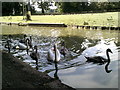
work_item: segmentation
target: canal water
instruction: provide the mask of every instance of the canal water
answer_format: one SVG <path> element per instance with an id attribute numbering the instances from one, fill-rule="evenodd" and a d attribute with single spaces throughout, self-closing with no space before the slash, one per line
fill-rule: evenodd
<path id="1" fill-rule="evenodd" d="M 8 36 L 8 35 L 12 35 L 12 40 L 15 41 L 19 41 L 17 40 L 23 39 L 24 35 L 26 34 L 28 38 L 32 35 L 32 42 L 33 46 L 37 45 L 38 47 L 38 52 L 40 55 L 40 57 L 38 61 L 38 71 L 44 72 L 48 73 L 48 75 L 54 78 L 61 80 L 61 82 L 66 84 L 74 88 L 118 88 L 118 64 L 120 60 L 118 56 L 120 49 L 119 32 L 120 31 L 114 30 L 94 30 L 80 29 L 69 27 L 65 28 L 61 27 L 37 27 L 31 26 L 33 27 L 27 26 L 17 26 L 13 25 L 11 26 L 5 25 L 1 25 L 2 29 L 2 32 L 0 33 L 2 37 L 0 43 L 0 49 L 3 50 L 7 51 L 7 48 L 5 48 L 6 43 Z M 60 50 L 62 46 L 61 45 L 62 42 L 65 42 L 65 46 L 67 50 L 67 53 L 65 57 L 61 54 L 61 59 L 58 63 L 56 68 L 54 63 L 47 60 L 47 54 L 49 49 L 53 47 L 56 42 L 57 44 L 57 48 Z M 85 56 L 91 57 L 96 56 L 101 56 L 105 58 L 107 58 L 106 53 L 106 49 L 110 48 L 113 53 L 109 53 L 111 61 L 108 69 L 112 69 L 112 72 L 108 73 L 105 70 L 105 64 L 102 65 L 91 63 L 86 62 L 86 60 Z M 17 57 L 24 62 L 25 62 L 30 65 L 31 65 L 31 67 L 35 68 L 36 66 L 35 60 L 31 60 L 33 59 L 28 55 L 32 52 L 30 49 L 29 54 L 27 54 L 26 50 L 21 50 L 11 49 L 11 54 L 12 52 L 13 56 Z"/>

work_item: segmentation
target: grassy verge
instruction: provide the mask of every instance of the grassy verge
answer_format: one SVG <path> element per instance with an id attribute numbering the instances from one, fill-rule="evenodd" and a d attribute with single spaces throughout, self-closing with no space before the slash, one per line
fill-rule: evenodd
<path id="1" fill-rule="evenodd" d="M 32 15 L 32 21 L 27 21 L 29 24 L 29 22 L 36 23 L 63 23 L 69 25 L 83 25 L 98 26 L 118 26 L 118 13 L 120 12 L 109 12 L 105 13 L 96 13 L 82 14 L 78 14 L 62 15 Z M 22 20 L 23 18 L 23 16 L 2 16 L 4 17 L 0 17 L 0 20 L 3 22 L 27 22 Z"/>

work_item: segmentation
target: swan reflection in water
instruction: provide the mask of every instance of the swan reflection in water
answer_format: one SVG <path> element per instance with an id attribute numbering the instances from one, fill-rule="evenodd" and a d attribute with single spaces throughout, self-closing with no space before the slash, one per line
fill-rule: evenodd
<path id="1" fill-rule="evenodd" d="M 109 73 L 113 70 L 108 70 L 108 67 L 111 61 L 109 56 L 108 52 L 112 53 L 111 49 L 107 49 L 106 52 L 108 59 L 107 64 L 105 66 L 105 70 L 108 74 Z"/>
<path id="2" fill-rule="evenodd" d="M 109 49 L 109 48 L 106 50 L 107 59 L 100 56 L 95 56 L 95 57 L 86 57 L 87 60 L 87 62 L 94 62 L 94 63 L 99 63 L 101 65 L 105 64 L 105 63 L 108 63 L 105 65 L 105 70 L 107 73 L 110 73 L 112 70 L 111 70 L 108 67 L 111 61 L 110 59 L 109 53 L 112 53 L 111 49 Z M 56 59 L 56 52 L 55 52 L 55 60 L 54 63 L 55 63 L 55 73 L 54 73 L 54 76 L 56 79 L 59 79 L 57 72 L 58 73 L 58 68 L 57 65 L 58 63 Z M 55 50 L 56 51 L 56 50 Z"/>
<path id="3" fill-rule="evenodd" d="M 54 77 L 57 79 L 59 79 L 58 74 L 57 76 L 58 68 L 57 66 L 58 62 L 58 57 L 57 53 L 58 55 L 57 50 L 57 44 L 54 45 L 55 53 L 55 62 L 54 60 L 55 66 L 55 70 Z"/>
<path id="4" fill-rule="evenodd" d="M 55 70 L 54 77 L 57 79 L 59 79 L 57 72 L 58 74 L 58 65 L 57 67 L 58 62 L 55 61 L 54 64 L 55 62 Z"/>
<path id="5" fill-rule="evenodd" d="M 90 57 L 86 57 L 86 56 L 84 57 L 88 60 L 85 62 L 89 62 L 98 63 L 101 65 L 106 63 L 107 61 L 107 64 L 105 66 L 105 70 L 108 74 L 109 73 L 113 70 L 109 70 L 108 67 L 111 61 L 109 56 L 109 52 L 112 53 L 111 49 L 108 48 L 106 51 L 107 59 L 100 56 Z"/>

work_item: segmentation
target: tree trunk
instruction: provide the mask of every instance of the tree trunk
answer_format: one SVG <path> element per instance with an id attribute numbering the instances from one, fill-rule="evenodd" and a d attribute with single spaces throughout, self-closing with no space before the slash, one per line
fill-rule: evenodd
<path id="1" fill-rule="evenodd" d="M 26 20 L 28 20 L 26 21 L 31 20 L 31 11 L 28 11 L 26 15 Z"/>

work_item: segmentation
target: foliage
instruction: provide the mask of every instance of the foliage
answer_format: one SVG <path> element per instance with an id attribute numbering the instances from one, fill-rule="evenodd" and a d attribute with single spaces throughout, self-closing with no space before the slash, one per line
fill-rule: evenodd
<path id="1" fill-rule="evenodd" d="M 62 12 L 67 13 L 76 13 L 80 12 L 85 11 L 88 9 L 88 3 L 86 2 L 62 2 L 61 6 L 62 10 Z"/>
<path id="2" fill-rule="evenodd" d="M 120 6 L 120 2 L 61 2 L 60 6 L 61 4 L 60 8 L 61 7 L 63 13 L 73 13 L 88 12 L 92 12 L 90 11 L 94 12 L 98 12 L 111 11 L 120 11 L 120 7 L 118 6 Z"/>
<path id="3" fill-rule="evenodd" d="M 120 2 L 56 2 L 56 6 L 59 7 L 56 9 L 58 9 L 57 11 L 61 13 L 76 13 L 91 12 L 99 12 L 114 11 L 120 11 Z M 5 16 L 14 15 L 23 15 L 23 7 L 23 3 L 21 2 L 2 2 L 2 14 L 3 16 L 7 15 Z M 39 0 L 36 2 L 38 3 L 38 7 L 42 9 L 42 13 L 45 14 L 46 11 L 49 10 L 50 2 L 44 2 L 43 0 L 39 1 Z M 35 8 L 31 6 L 30 5 L 30 9 L 32 14 L 35 13 Z M 26 11 L 24 14 L 25 16 L 25 13 L 30 10 L 27 10 L 28 6 L 27 8 L 27 3 L 25 6 L 26 10 L 24 11 Z M 34 1 L 33 4 L 35 3 Z"/>
<path id="4" fill-rule="evenodd" d="M 22 3 L 18 2 L 2 2 L 2 13 L 3 17 L 5 14 L 6 16 L 13 15 L 20 15 L 22 10 L 22 6 L 20 4 Z"/>
<path id="5" fill-rule="evenodd" d="M 42 13 L 45 14 L 45 10 L 46 10 L 50 9 L 48 8 L 49 4 L 49 2 L 44 2 L 40 1 L 42 2 L 37 2 L 39 6 L 38 7 L 42 9 Z"/>
<path id="6" fill-rule="evenodd" d="M 4 16 L 17 15 L 23 15 L 23 3 L 21 2 L 2 2 L 2 15 Z M 30 5 L 30 11 L 31 9 L 32 13 L 35 13 L 35 11 L 34 7 L 31 7 Z M 27 4 L 25 4 L 25 8 L 26 10 L 24 11 L 29 11 L 27 9 Z M 27 12 L 25 12 L 25 13 L 26 13 Z"/>

